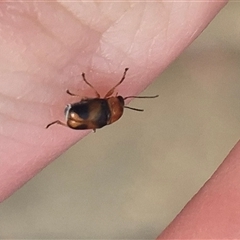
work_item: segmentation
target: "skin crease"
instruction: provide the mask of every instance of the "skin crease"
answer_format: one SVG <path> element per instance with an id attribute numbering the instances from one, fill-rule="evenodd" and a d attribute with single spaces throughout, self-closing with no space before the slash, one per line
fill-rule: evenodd
<path id="1" fill-rule="evenodd" d="M 87 80 L 103 95 L 121 78 L 125 67 L 130 67 L 126 79 L 118 88 L 117 92 L 123 96 L 134 95 L 142 91 L 157 76 L 199 35 L 226 3 L 226 1 L 218 2 L 207 1 L 199 2 L 162 2 L 142 3 L 126 1 L 117 3 L 103 2 L 92 2 L 84 3 L 78 2 L 60 2 L 33 3 L 29 2 L 21 3 L 0 3 L 0 36 L 1 40 L 0 49 L 0 119 L 1 123 L 0 132 L 0 201 L 4 200 L 63 152 L 76 142 L 86 135 L 89 131 L 76 131 L 59 126 L 52 126 L 49 130 L 44 129 L 47 124 L 57 119 L 64 121 L 63 110 L 66 104 L 80 100 L 65 94 L 66 88 L 82 96 L 94 96 L 94 92 L 81 80 L 81 73 L 85 72 Z M 239 209 L 240 196 L 238 192 L 240 179 L 238 161 L 240 153 L 240 146 L 238 143 L 234 149 L 211 179 L 193 199 L 159 238 L 183 238 L 231 237 L 240 238 Z M 234 224 L 230 223 L 230 216 L 233 216 Z M 221 195 L 215 190 L 221 188 Z"/>

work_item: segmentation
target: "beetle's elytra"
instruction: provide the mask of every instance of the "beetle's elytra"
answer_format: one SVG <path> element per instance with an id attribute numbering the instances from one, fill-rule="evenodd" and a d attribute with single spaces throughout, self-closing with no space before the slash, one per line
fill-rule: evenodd
<path id="1" fill-rule="evenodd" d="M 112 96 L 116 87 L 120 85 L 124 81 L 128 68 L 125 68 L 125 70 L 121 80 L 111 89 L 107 93 L 102 99 L 99 93 L 95 89 L 86 79 L 84 73 L 82 73 L 83 81 L 95 91 L 96 98 L 86 98 L 82 99 L 78 102 L 72 104 L 68 104 L 65 109 L 66 124 L 58 120 L 52 122 L 45 127 L 48 128 L 54 124 L 59 124 L 73 129 L 80 130 L 93 129 L 94 131 L 99 128 L 101 128 L 112 123 L 116 121 L 121 117 L 123 113 L 123 109 L 126 108 L 138 111 L 143 111 L 143 109 L 139 109 L 125 106 L 125 99 L 130 98 L 155 98 L 159 95 L 151 96 L 130 96 L 126 97 L 118 96 Z M 78 96 L 67 90 L 67 93 L 72 96 Z"/>

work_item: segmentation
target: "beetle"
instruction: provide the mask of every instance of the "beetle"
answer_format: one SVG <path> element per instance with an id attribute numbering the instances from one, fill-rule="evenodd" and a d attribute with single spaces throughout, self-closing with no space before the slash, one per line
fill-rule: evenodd
<path id="1" fill-rule="evenodd" d="M 72 104 L 68 104 L 65 109 L 65 113 L 66 123 L 64 123 L 59 120 L 53 121 L 46 126 L 46 129 L 55 124 L 59 124 L 73 129 L 80 130 L 84 130 L 91 129 L 95 132 L 97 128 L 101 128 L 114 122 L 118 120 L 123 114 L 124 107 L 136 111 L 143 111 L 143 109 L 133 108 L 125 105 L 125 100 L 129 98 L 155 98 L 159 95 L 149 96 L 129 96 L 125 97 L 119 96 L 113 96 L 114 91 L 124 80 L 127 72 L 129 68 L 125 68 L 124 74 L 119 82 L 112 88 L 108 91 L 104 98 L 101 98 L 99 93 L 95 89 L 85 78 L 85 73 L 82 73 L 82 77 L 84 82 L 95 91 L 96 98 L 84 98 L 77 102 Z M 73 93 L 68 90 L 65 92 L 72 96 L 79 96 Z"/>

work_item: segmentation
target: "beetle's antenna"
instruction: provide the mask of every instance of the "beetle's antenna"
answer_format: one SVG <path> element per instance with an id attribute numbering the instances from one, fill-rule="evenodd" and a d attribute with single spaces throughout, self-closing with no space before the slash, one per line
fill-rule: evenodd
<path id="1" fill-rule="evenodd" d="M 125 100 L 129 98 L 156 98 L 160 95 L 156 95 L 152 96 L 128 96 L 123 99 Z"/>
<path id="2" fill-rule="evenodd" d="M 137 111 L 141 111 L 141 112 L 145 110 L 143 109 L 133 108 L 128 106 L 124 106 L 124 108 L 126 108 Z"/>
<path id="3" fill-rule="evenodd" d="M 159 96 L 160 95 L 155 95 L 153 96 L 128 96 L 122 99 L 124 99 L 125 100 L 129 98 L 155 98 Z M 126 108 L 137 111 L 145 111 L 143 109 L 133 108 L 128 106 L 124 106 L 124 108 Z"/>
<path id="4" fill-rule="evenodd" d="M 129 68 L 125 68 L 125 70 L 121 80 L 111 89 L 108 91 L 104 98 L 110 97 L 113 93 L 116 87 L 120 85 L 124 80 L 127 72 Z"/>

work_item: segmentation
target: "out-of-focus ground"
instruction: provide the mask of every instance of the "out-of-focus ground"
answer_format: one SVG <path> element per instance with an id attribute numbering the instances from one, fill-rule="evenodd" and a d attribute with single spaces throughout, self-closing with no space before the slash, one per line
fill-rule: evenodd
<path id="1" fill-rule="evenodd" d="M 69 238 L 127 239 L 138 238 L 145 239 L 154 238 L 162 231 L 212 174 L 222 161 L 240 137 L 240 3 L 230 3 L 215 19 L 203 33 L 142 95 L 160 94 L 159 99 L 137 100 L 131 102 L 131 106 L 144 108 L 146 112 L 140 113 L 127 110 L 121 120 L 114 124 L 86 137 L 44 170 L 7 200 L 0 207 L 0 238 Z"/>

